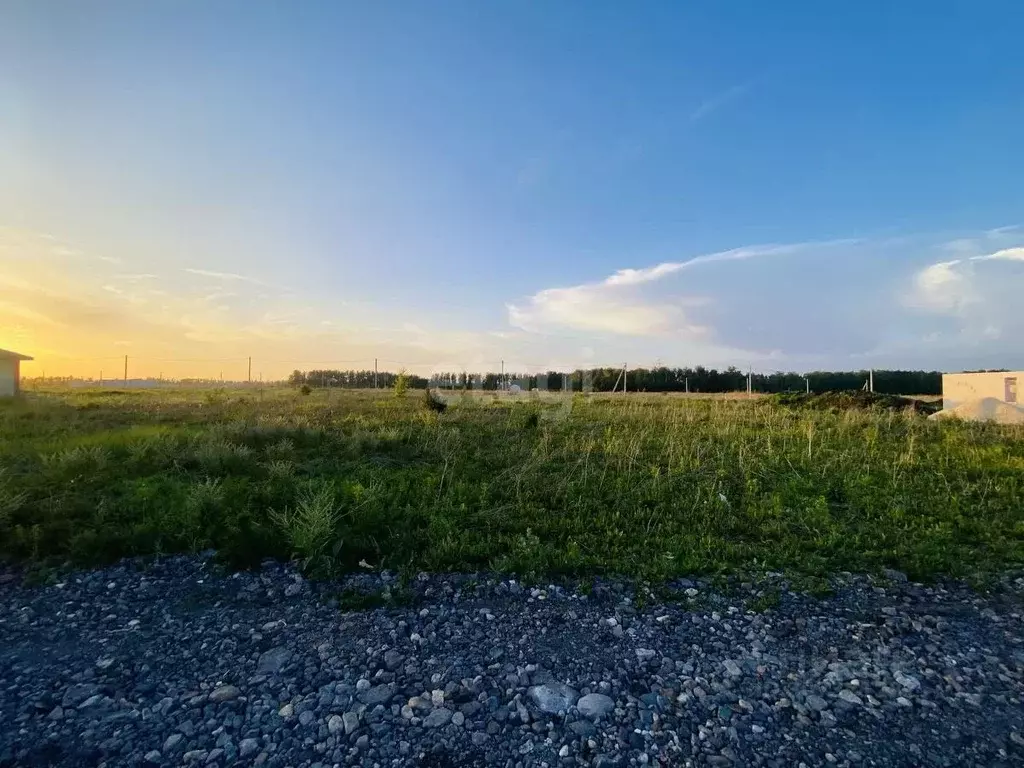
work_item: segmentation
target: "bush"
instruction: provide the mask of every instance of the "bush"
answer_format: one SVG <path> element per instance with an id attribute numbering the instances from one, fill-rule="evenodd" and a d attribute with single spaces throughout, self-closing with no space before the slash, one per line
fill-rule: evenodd
<path id="1" fill-rule="evenodd" d="M 443 413 L 447 408 L 447 403 L 435 395 L 431 390 L 428 389 L 424 391 L 424 403 L 427 409 L 439 413 Z"/>
<path id="2" fill-rule="evenodd" d="M 335 488 L 331 481 L 314 481 L 301 491 L 294 509 L 286 509 L 282 512 L 271 510 L 270 518 L 280 529 L 290 544 L 294 555 L 301 560 L 304 569 L 314 574 L 326 574 L 333 570 L 333 556 L 337 555 L 343 540 L 335 538 L 341 515 L 335 503 Z"/>
<path id="3" fill-rule="evenodd" d="M 395 379 L 394 386 L 394 395 L 399 398 L 404 397 L 409 387 L 409 377 L 404 368 L 398 372 L 398 373 Z"/>
<path id="4" fill-rule="evenodd" d="M 302 395 L 306 396 L 310 395 L 312 390 L 308 384 L 303 384 L 300 389 Z"/>

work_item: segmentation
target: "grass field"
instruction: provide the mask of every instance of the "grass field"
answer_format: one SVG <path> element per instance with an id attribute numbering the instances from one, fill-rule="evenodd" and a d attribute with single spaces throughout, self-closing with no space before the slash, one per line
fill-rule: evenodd
<path id="1" fill-rule="evenodd" d="M 762 400 L 644 396 L 454 397 L 443 414 L 425 407 L 422 394 L 269 390 L 262 395 L 240 391 L 45 392 L 0 404 L 0 554 L 17 561 L 95 563 L 131 555 L 216 549 L 233 565 L 247 565 L 268 556 L 301 558 L 312 573 L 326 574 L 356 567 L 361 560 L 375 567 L 423 570 L 499 570 L 529 577 L 601 573 L 656 579 L 695 573 L 749 573 L 773 569 L 807 577 L 893 567 L 922 578 L 944 575 L 983 578 L 1024 564 L 1024 429 L 928 420 L 906 412 L 797 409 Z"/>

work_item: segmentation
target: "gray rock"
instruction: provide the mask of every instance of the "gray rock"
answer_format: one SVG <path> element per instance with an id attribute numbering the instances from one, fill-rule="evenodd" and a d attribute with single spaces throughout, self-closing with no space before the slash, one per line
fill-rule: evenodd
<path id="1" fill-rule="evenodd" d="M 357 693 L 364 693 L 369 690 L 372 686 L 371 682 L 368 679 L 362 678 L 357 681 L 356 685 L 356 689 Z"/>
<path id="2" fill-rule="evenodd" d="M 862 705 L 863 701 L 860 696 L 847 689 L 842 689 L 838 695 L 841 700 L 854 705 Z"/>
<path id="3" fill-rule="evenodd" d="M 883 573 L 890 581 L 904 583 L 908 581 L 907 575 L 900 571 L 883 567 Z"/>
<path id="4" fill-rule="evenodd" d="M 280 646 L 267 651 L 260 656 L 257 668 L 257 672 L 265 674 L 278 674 L 286 666 L 293 656 L 292 651 L 282 646 Z"/>
<path id="5" fill-rule="evenodd" d="M 389 702 L 395 693 L 395 688 L 394 684 L 381 684 L 371 688 L 360 694 L 359 699 L 365 704 L 370 707 Z"/>
<path id="6" fill-rule="evenodd" d="M 360 718 L 358 713 L 350 711 L 343 714 L 342 718 L 345 734 L 350 735 L 359 728 Z"/>
<path id="7" fill-rule="evenodd" d="M 66 690 L 61 702 L 63 708 L 75 708 L 88 699 L 96 695 L 100 688 L 94 684 L 76 684 L 71 686 Z"/>
<path id="8" fill-rule="evenodd" d="M 387 651 L 384 656 L 385 667 L 390 671 L 397 669 L 404 662 L 404 656 L 393 649 Z"/>
<path id="9" fill-rule="evenodd" d="M 533 686 L 528 689 L 528 696 L 532 703 L 541 711 L 548 714 L 559 714 L 567 711 L 580 699 L 577 691 L 567 685 L 556 682 L 550 682 L 542 685 Z"/>
<path id="10" fill-rule="evenodd" d="M 437 708 L 430 712 L 423 720 L 423 727 L 430 729 L 441 727 L 446 725 L 452 720 L 453 712 L 446 708 Z"/>
<path id="11" fill-rule="evenodd" d="M 301 726 L 309 726 L 316 720 L 316 716 L 313 711 L 309 710 L 303 710 L 299 715 L 299 722 Z"/>
<path id="12" fill-rule="evenodd" d="M 578 736 L 584 738 L 594 735 L 597 732 L 595 726 L 588 720 L 577 720 L 569 724 L 569 729 Z"/>
<path id="13" fill-rule="evenodd" d="M 582 696 L 577 703 L 577 709 L 582 716 L 595 720 L 602 718 L 614 711 L 615 705 L 614 700 L 606 695 L 598 693 L 592 693 Z"/>
<path id="14" fill-rule="evenodd" d="M 488 741 L 489 737 L 487 733 L 483 731 L 474 731 L 471 736 L 471 742 L 476 746 L 481 747 Z"/>
<path id="15" fill-rule="evenodd" d="M 463 727 L 465 720 L 465 715 L 461 711 L 457 711 L 453 713 L 451 720 L 452 724 L 459 727 Z"/>
<path id="16" fill-rule="evenodd" d="M 259 742 L 253 738 L 244 738 L 239 744 L 239 756 L 242 758 L 247 758 L 256 753 L 259 749 Z"/>
<path id="17" fill-rule="evenodd" d="M 741 677 L 743 673 L 742 667 L 734 660 L 728 659 L 723 662 L 723 666 L 727 675 L 730 677 Z"/>
<path id="18" fill-rule="evenodd" d="M 183 744 L 184 736 L 180 733 L 173 733 L 168 736 L 163 745 L 162 750 L 165 753 L 174 751 Z"/>
<path id="19" fill-rule="evenodd" d="M 814 711 L 819 712 L 828 709 L 828 702 L 823 698 L 815 694 L 810 694 L 805 699 L 807 706 Z"/>
<path id="20" fill-rule="evenodd" d="M 151 750 L 144 755 L 144 761 L 149 764 L 155 765 L 159 764 L 162 760 L 162 755 L 159 751 L 155 750 Z"/>
<path id="21" fill-rule="evenodd" d="M 356 741 L 355 747 L 359 750 L 364 751 L 368 748 L 369 744 L 369 738 L 367 734 L 362 734 Z"/>
<path id="22" fill-rule="evenodd" d="M 233 700 L 238 698 L 240 694 L 240 690 L 236 687 L 232 685 L 224 685 L 216 688 L 209 694 L 209 700 L 213 703 L 222 703 Z"/>
<path id="23" fill-rule="evenodd" d="M 905 689 L 912 692 L 920 689 L 921 685 L 919 681 L 915 676 L 906 674 L 898 670 L 894 672 L 894 679 Z"/>
<path id="24" fill-rule="evenodd" d="M 224 750 L 220 748 L 216 748 L 210 751 L 206 759 L 207 764 L 213 763 L 219 760 L 224 754 Z"/>
<path id="25" fill-rule="evenodd" d="M 332 735 L 334 735 L 346 728 L 342 717 L 337 715 L 332 715 L 329 719 L 327 723 L 328 732 Z"/>

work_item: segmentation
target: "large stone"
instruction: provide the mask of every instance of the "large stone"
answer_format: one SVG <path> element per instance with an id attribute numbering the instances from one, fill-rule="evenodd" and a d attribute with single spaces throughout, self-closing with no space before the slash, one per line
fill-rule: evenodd
<path id="1" fill-rule="evenodd" d="M 94 684 L 76 684 L 69 687 L 65 692 L 61 702 L 64 708 L 73 708 L 77 707 L 85 701 L 98 693 L 99 687 Z"/>
<path id="2" fill-rule="evenodd" d="M 820 696 L 813 694 L 811 694 L 806 697 L 806 703 L 809 708 L 817 712 L 820 712 L 828 708 L 828 702 Z"/>
<path id="3" fill-rule="evenodd" d="M 728 659 L 723 662 L 723 666 L 727 675 L 730 677 L 741 677 L 743 673 L 742 667 L 734 660 Z"/>
<path id="4" fill-rule="evenodd" d="M 342 718 L 344 727 L 345 734 L 350 735 L 359 728 L 360 717 L 358 713 L 350 711 L 343 714 Z"/>
<path id="5" fill-rule="evenodd" d="M 247 758 L 257 752 L 259 748 L 259 742 L 253 738 L 246 738 L 241 741 L 239 745 L 239 756 L 242 758 Z"/>
<path id="6" fill-rule="evenodd" d="M 436 708 L 423 719 L 423 727 L 430 729 L 441 727 L 448 724 L 451 720 L 453 714 L 451 710 L 444 708 Z"/>
<path id="7" fill-rule="evenodd" d="M 585 738 L 593 735 L 596 731 L 595 727 L 589 720 L 578 720 L 569 724 L 569 729 L 578 736 Z"/>
<path id="8" fill-rule="evenodd" d="M 919 680 L 914 676 L 905 674 L 897 670 L 894 674 L 895 680 L 905 689 L 911 691 L 917 691 L 921 686 Z"/>
<path id="9" fill-rule="evenodd" d="M 380 704 L 382 705 L 388 703 L 395 693 L 395 688 L 394 684 L 380 684 L 371 688 L 360 694 L 359 699 L 365 704 L 370 707 Z"/>
<path id="10" fill-rule="evenodd" d="M 284 647 L 277 647 L 267 651 L 260 656 L 257 669 L 258 673 L 269 674 L 278 674 L 287 664 L 291 659 L 293 655 L 292 651 Z"/>
<path id="11" fill-rule="evenodd" d="M 564 713 L 578 701 L 579 695 L 576 690 L 565 684 L 554 682 L 550 682 L 542 685 L 532 686 L 528 691 L 528 697 L 539 710 L 548 714 L 559 714 Z"/>
<path id="12" fill-rule="evenodd" d="M 847 689 L 842 689 L 839 694 L 840 699 L 852 705 L 862 705 L 863 703 L 862 699 L 855 693 Z"/>
<path id="13" fill-rule="evenodd" d="M 344 729 L 344 722 L 342 717 L 335 714 L 330 717 L 327 723 L 328 730 L 331 735 L 336 734 Z"/>
<path id="14" fill-rule="evenodd" d="M 210 693 L 209 698 L 210 702 L 215 703 L 222 703 L 236 699 L 240 694 L 240 690 L 236 687 L 232 685 L 223 685 L 215 689 Z"/>
<path id="15" fill-rule="evenodd" d="M 591 693 L 580 698 L 577 703 L 577 707 L 581 715 L 590 719 L 597 720 L 611 713 L 614 709 L 615 705 L 613 699 L 606 695 L 597 693 Z"/>

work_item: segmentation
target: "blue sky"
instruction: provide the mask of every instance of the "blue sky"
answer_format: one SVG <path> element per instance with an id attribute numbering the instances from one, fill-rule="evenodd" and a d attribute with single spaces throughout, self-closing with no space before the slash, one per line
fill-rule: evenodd
<path id="1" fill-rule="evenodd" d="M 502 358 L 519 367 L 663 363 L 799 368 L 1022 366 L 1024 319 L 1013 302 L 1024 284 L 1024 170 L 1024 62 L 1017 37 L 1024 13 L 1018 3 L 474 3 L 64 2 L 7 0 L 0 16 L 0 346 L 27 348 L 55 370 L 125 353 L 162 370 L 165 361 L 257 357 L 275 375 L 301 362 L 386 359 L 417 369 L 491 366 Z"/>

